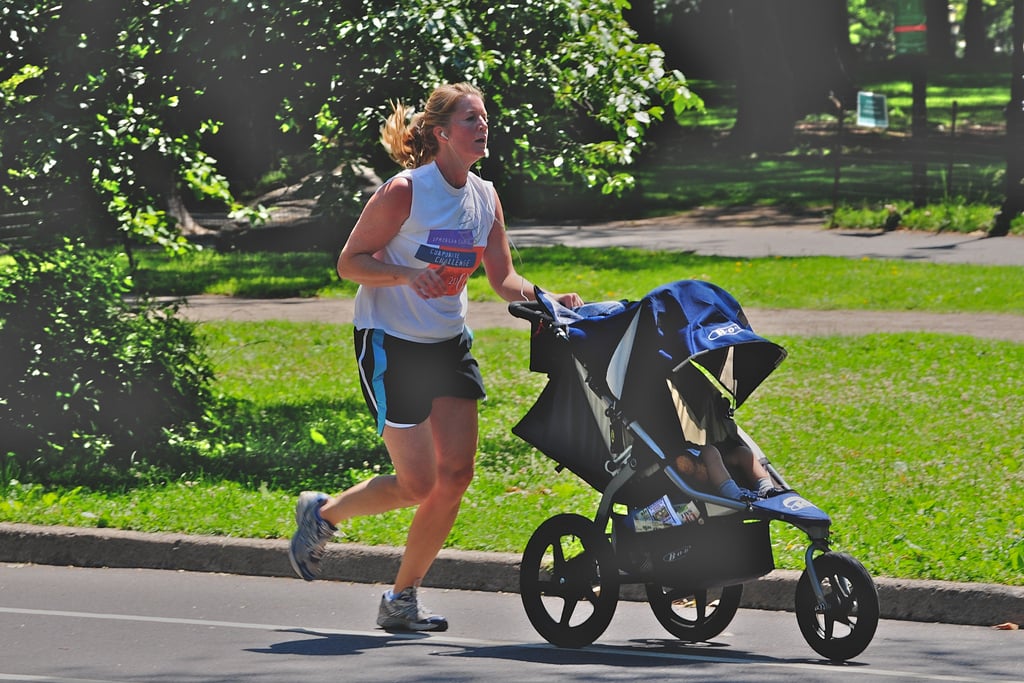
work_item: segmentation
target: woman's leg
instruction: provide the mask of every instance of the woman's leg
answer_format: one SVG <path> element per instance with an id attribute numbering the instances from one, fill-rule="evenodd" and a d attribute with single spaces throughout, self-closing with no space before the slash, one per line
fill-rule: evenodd
<path id="1" fill-rule="evenodd" d="M 353 517 L 372 515 L 414 505 L 425 499 L 433 488 L 436 474 L 433 440 L 429 420 L 413 427 L 406 428 L 384 427 L 383 439 L 395 469 L 395 474 L 377 476 L 359 483 L 329 499 L 319 511 L 323 519 L 334 525 Z"/>
<path id="2" fill-rule="evenodd" d="M 375 514 L 413 505 L 419 505 L 408 531 L 404 556 L 395 580 L 394 593 L 420 583 L 446 540 L 456 518 L 463 494 L 473 478 L 478 431 L 477 400 L 443 397 L 434 400 L 431 414 L 427 421 L 410 428 L 385 427 L 383 437 L 396 474 L 378 476 L 360 483 L 329 499 L 320 509 L 321 518 L 334 525 L 352 517 Z"/>
<path id="3" fill-rule="evenodd" d="M 427 423 L 430 429 L 432 461 L 435 467 L 430 490 L 417 492 L 423 494 L 407 535 L 405 551 L 394 585 L 395 592 L 420 583 L 446 540 L 456 519 L 463 496 L 473 477 L 478 435 L 478 405 L 475 399 L 441 397 L 434 400 L 431 415 Z M 415 456 L 404 452 L 392 455 L 398 473 L 405 468 L 407 459 L 415 460 Z"/>

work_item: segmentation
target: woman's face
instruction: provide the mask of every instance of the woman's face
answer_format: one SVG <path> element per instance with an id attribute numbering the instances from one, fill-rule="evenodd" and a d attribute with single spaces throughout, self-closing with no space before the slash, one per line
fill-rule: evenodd
<path id="1" fill-rule="evenodd" d="M 446 143 L 452 151 L 461 156 L 470 156 L 477 160 L 485 156 L 487 147 L 488 131 L 487 113 L 481 98 L 475 95 L 466 95 L 460 98 L 450 117 L 448 126 L 439 133 L 442 145 Z"/>

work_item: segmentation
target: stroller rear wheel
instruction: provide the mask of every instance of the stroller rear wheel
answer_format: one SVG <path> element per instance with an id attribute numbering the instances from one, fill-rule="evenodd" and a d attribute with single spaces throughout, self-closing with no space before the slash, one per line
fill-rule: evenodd
<path id="1" fill-rule="evenodd" d="M 723 632 L 737 612 L 742 594 L 743 585 L 736 585 L 697 591 L 664 587 L 657 584 L 647 584 L 646 589 L 648 601 L 657 620 L 669 633 L 681 640 L 692 642 L 708 641 Z"/>
<path id="2" fill-rule="evenodd" d="M 795 611 L 800 629 L 806 641 L 819 654 L 833 661 L 845 661 L 862 653 L 874 636 L 880 616 L 877 590 L 869 574 L 860 562 L 848 554 L 828 552 L 813 559 L 813 565 L 825 598 L 825 605 L 818 605 L 809 576 L 804 570 L 797 584 Z"/>
<path id="3" fill-rule="evenodd" d="M 523 554 L 520 573 L 520 594 L 527 616 L 537 632 L 549 642 L 560 647 L 580 647 L 590 644 L 602 634 L 610 622 L 616 608 L 619 590 L 618 573 L 611 545 L 602 530 L 591 520 L 576 514 L 561 514 L 546 520 L 532 535 Z"/>

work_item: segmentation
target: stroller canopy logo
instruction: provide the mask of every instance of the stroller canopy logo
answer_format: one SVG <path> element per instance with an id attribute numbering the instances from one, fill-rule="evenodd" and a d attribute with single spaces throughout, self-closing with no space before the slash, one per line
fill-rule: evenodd
<path id="1" fill-rule="evenodd" d="M 783 500 L 783 505 L 792 512 L 797 512 L 809 508 L 817 508 L 814 504 L 799 496 L 789 496 Z"/>
<path id="2" fill-rule="evenodd" d="M 723 337 L 735 335 L 741 333 L 745 329 L 736 323 L 730 323 L 730 324 L 720 327 L 714 329 L 709 332 L 708 337 L 709 341 L 714 341 Z"/>

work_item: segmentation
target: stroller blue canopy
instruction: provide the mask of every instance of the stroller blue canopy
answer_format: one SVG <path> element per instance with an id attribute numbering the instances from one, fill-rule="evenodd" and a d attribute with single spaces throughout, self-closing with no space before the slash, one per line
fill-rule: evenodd
<path id="1" fill-rule="evenodd" d="M 696 280 L 683 280 L 657 287 L 638 301 L 589 304 L 577 309 L 568 309 L 540 290 L 537 297 L 556 323 L 566 329 L 571 353 L 585 364 L 594 378 L 604 378 L 604 387 L 616 398 L 627 404 L 631 390 L 644 392 L 651 381 L 687 371 L 686 365 L 698 364 L 733 397 L 734 406 L 738 407 L 786 357 L 786 351 L 753 331 L 740 305 L 732 295 L 714 284 Z"/>

